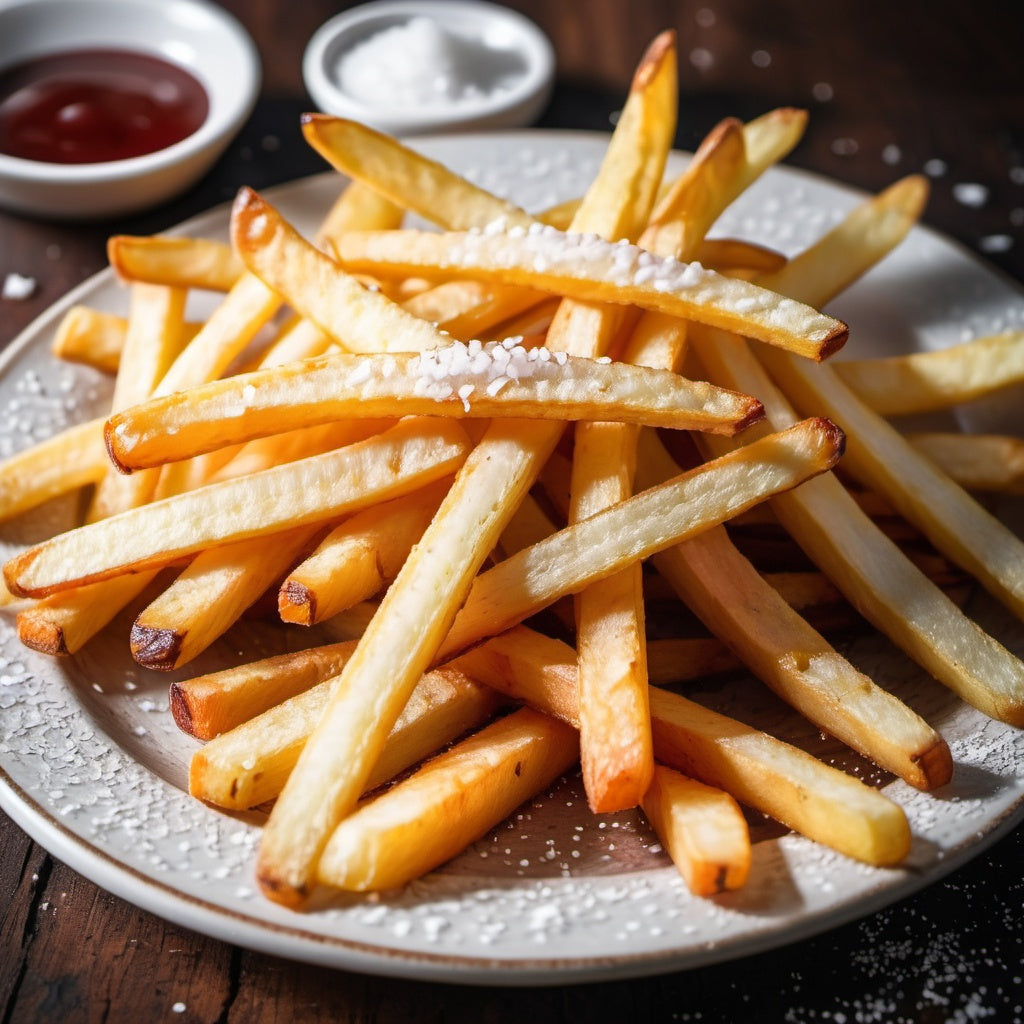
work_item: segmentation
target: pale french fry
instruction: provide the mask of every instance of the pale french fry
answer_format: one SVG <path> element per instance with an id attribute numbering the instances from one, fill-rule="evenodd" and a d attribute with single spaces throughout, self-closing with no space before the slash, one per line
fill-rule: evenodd
<path id="1" fill-rule="evenodd" d="M 271 537 L 258 537 L 206 549 L 200 552 L 174 581 L 138 615 L 131 628 L 130 644 L 134 660 L 148 668 L 169 671 L 187 664 L 219 637 L 270 587 L 308 550 L 320 528 L 318 524 L 274 533 Z"/>
<path id="2" fill-rule="evenodd" d="M 858 860 L 877 865 L 894 865 L 906 857 L 912 836 L 903 810 L 881 793 L 791 745 L 668 691 L 652 686 L 650 696 L 655 755 L 658 761 L 730 794 L 741 803 L 766 813 L 794 830 Z M 461 656 L 458 663 L 480 681 L 564 721 L 576 724 L 578 694 L 574 651 L 561 642 L 520 626 Z"/>
<path id="3" fill-rule="evenodd" d="M 731 796 L 663 766 L 656 766 L 652 781 L 643 798 L 642 807 L 653 828 L 692 892 L 700 896 L 709 896 L 742 887 L 749 873 L 751 846 L 748 826 L 739 807 Z"/>
<path id="4" fill-rule="evenodd" d="M 16 555 L 3 566 L 6 582 L 13 593 L 36 597 L 131 571 L 158 567 L 215 545 L 314 522 L 322 522 L 449 475 L 466 457 L 468 442 L 462 429 L 453 421 L 435 420 L 430 423 L 403 421 L 382 435 L 343 448 L 135 508 L 55 537 Z"/>
<path id="5" fill-rule="evenodd" d="M 107 252 L 110 265 L 122 280 L 189 289 L 193 288 L 227 292 L 235 285 L 246 269 L 228 244 L 207 239 L 171 236 L 138 236 L 116 235 L 108 239 Z"/>
<path id="6" fill-rule="evenodd" d="M 934 411 L 971 401 L 1024 381 L 1024 331 L 1015 330 L 980 338 L 944 349 L 882 358 L 847 361 L 837 368 L 838 374 L 865 404 L 881 415 L 892 416 Z"/>
<path id="7" fill-rule="evenodd" d="M 942 552 L 965 569 L 1019 617 L 1024 617 L 1024 544 L 1010 529 L 988 512 L 931 461 L 918 455 L 898 431 L 861 403 L 834 373 L 824 372 L 812 380 L 805 379 L 797 367 L 771 359 L 770 372 L 782 382 L 795 403 L 826 410 L 851 430 L 857 440 L 851 444 L 844 467 L 858 480 L 881 493 Z"/>
<path id="8" fill-rule="evenodd" d="M 266 711 L 338 674 L 355 649 L 355 639 L 293 651 L 184 680 L 172 681 L 169 690 L 169 702 L 174 721 L 182 731 L 199 739 L 209 740 L 254 719 Z"/>
<path id="9" fill-rule="evenodd" d="M 589 234 L 566 232 L 540 225 L 526 230 L 441 233 L 412 230 L 348 234 L 340 240 L 336 255 L 350 274 L 459 276 L 539 289 L 583 301 L 636 306 L 730 330 L 818 361 L 841 349 L 849 332 L 845 324 L 808 306 L 738 278 L 730 278 L 692 263 L 661 257 L 635 245 L 606 242 Z"/>
<path id="10" fill-rule="evenodd" d="M 933 432 L 915 432 L 907 435 L 914 449 L 932 461 L 961 486 L 970 491 L 1024 494 L 1024 442 L 1019 438 L 1002 435 L 975 435 Z"/>
<path id="11" fill-rule="evenodd" d="M 991 717 L 1024 725 L 1024 665 L 992 637 L 964 615 L 956 605 L 907 559 L 897 546 L 879 530 L 834 476 L 824 475 L 793 492 L 773 499 L 774 511 L 789 533 L 867 619 L 943 684 Z M 732 387 L 747 387 L 764 401 L 770 423 L 778 425 L 793 421 L 795 414 L 743 340 L 722 335 L 699 339 L 701 361 L 712 370 L 715 378 Z"/>
<path id="12" fill-rule="evenodd" d="M 102 436 L 104 417 L 75 425 L 0 462 L 0 521 L 12 518 L 52 499 L 101 480 L 110 467 L 103 448 Z"/>
<path id="13" fill-rule="evenodd" d="M 367 289 L 355 278 L 341 270 L 337 263 L 305 240 L 267 203 L 252 190 L 242 189 L 236 198 L 232 213 L 232 234 L 235 247 L 250 271 L 287 300 L 301 315 L 313 322 L 345 349 L 355 352 L 420 352 L 445 343 L 448 339 L 431 324 L 407 312 L 382 294 Z"/>
<path id="14" fill-rule="evenodd" d="M 612 811 L 639 804 L 650 781 L 653 763 L 647 694 L 647 667 L 641 570 L 638 563 L 595 583 L 576 595 L 577 643 L 580 678 L 581 763 L 588 802 L 594 811 Z M 704 232 L 735 194 L 737 178 L 747 175 L 745 143 L 739 122 L 725 121 L 701 145 L 687 169 L 661 200 L 650 224 L 640 242 L 656 254 L 686 258 L 703 242 Z M 576 429 L 571 484 L 570 520 L 576 521 L 631 495 L 637 431 L 621 422 L 578 425 Z M 675 369 L 686 337 L 680 321 L 648 311 L 635 326 L 625 353 L 625 362 Z"/>
<path id="15" fill-rule="evenodd" d="M 415 879 L 452 858 L 564 772 L 578 757 L 578 741 L 573 728 L 529 709 L 519 710 L 501 719 L 428 762 L 414 774 L 365 804 L 336 826 L 317 865 L 319 881 L 344 890 L 369 891 L 395 888 Z"/>
<path id="16" fill-rule="evenodd" d="M 184 289 L 152 284 L 133 284 L 130 290 L 130 314 L 110 408 L 117 411 L 149 398 L 182 350 L 184 313 L 187 293 Z M 156 485 L 158 473 L 144 474 L 133 480 L 127 480 L 112 470 L 98 484 L 87 516 L 88 520 L 96 520 L 149 500 Z"/>
<path id="17" fill-rule="evenodd" d="M 810 720 L 917 788 L 930 789 L 946 784 L 952 776 L 952 756 L 943 738 L 912 710 L 851 665 L 766 582 L 732 544 L 724 529 L 715 529 L 654 556 L 655 566 L 714 635 L 723 640 L 767 685 Z M 654 478 L 674 469 L 669 458 L 646 446 L 647 459 L 659 458 L 664 465 Z"/>
<path id="18" fill-rule="evenodd" d="M 302 119 L 302 129 L 307 142 L 342 174 L 368 185 L 398 206 L 410 210 L 446 228 L 468 228 L 501 219 L 528 224 L 534 219 L 514 204 L 501 200 L 457 175 L 442 164 L 417 154 L 389 136 L 357 122 L 322 114 L 305 114 Z"/>
<path id="19" fill-rule="evenodd" d="M 157 465 L 260 437 L 350 418 L 414 415 L 487 418 L 522 417 L 560 420 L 604 419 L 683 429 L 735 433 L 760 417 L 757 399 L 728 392 L 660 370 L 551 354 L 546 348 L 525 348 L 516 338 L 502 343 L 452 343 L 423 353 L 368 356 L 334 354 L 236 376 L 163 397 L 112 416 L 105 432 L 110 457 L 122 471 Z"/>
<path id="20" fill-rule="evenodd" d="M 281 585 L 278 594 L 278 610 L 283 621 L 311 626 L 378 593 L 397 573 L 412 547 L 420 537 L 436 511 L 451 482 L 444 480 L 431 487 L 357 513 L 334 528 L 308 557 L 291 571 Z"/>
<path id="21" fill-rule="evenodd" d="M 540 422 L 498 420 L 471 453 L 439 511 L 386 594 L 321 721 L 273 811 L 262 838 L 256 873 L 265 894 L 293 907 L 306 899 L 320 852 L 335 824 L 354 806 L 387 729 L 396 718 L 416 680 L 436 654 L 480 564 L 495 547 L 503 527 L 559 438 L 562 427 Z M 641 229 L 653 197 L 649 163 L 654 158 L 662 167 L 671 138 L 671 125 L 657 117 L 652 126 L 629 110 L 649 101 L 661 109 L 668 93 L 661 72 L 675 73 L 674 51 L 661 44 L 644 60 L 602 166 L 579 211 L 576 227 L 620 238 Z M 563 304 L 548 336 L 553 347 L 597 356 L 603 336 L 574 304 Z"/>
<path id="22" fill-rule="evenodd" d="M 764 438 L 597 513 L 504 560 L 477 578 L 440 651 L 442 659 L 458 653 L 480 638 L 506 629 L 559 598 L 611 573 L 727 519 L 742 508 L 789 489 L 834 465 L 842 451 L 842 433 L 828 420 L 808 420 L 787 431 Z"/>
<path id="23" fill-rule="evenodd" d="M 781 383 L 796 406 L 811 404 L 844 424 L 853 438 L 843 465 L 850 475 L 884 496 L 903 517 L 916 526 L 937 548 L 970 573 L 1017 616 L 1024 618 L 1024 543 L 930 461 L 920 457 L 897 430 L 866 406 L 830 367 L 808 377 L 795 360 L 766 351 L 762 354 L 773 376 Z M 858 209 L 810 250 L 800 254 L 769 281 L 770 285 L 819 303 L 848 281 L 836 281 L 839 266 L 846 266 L 855 277 L 860 271 L 849 254 L 883 253 L 897 243 L 915 220 L 927 188 L 916 179 L 907 179 Z M 839 252 L 845 253 L 846 263 L 840 264 Z M 919 196 L 916 204 L 906 193 Z"/>
<path id="24" fill-rule="evenodd" d="M 194 754 L 190 762 L 189 792 L 198 798 L 229 809 L 245 810 L 276 799 L 327 703 L 334 684 L 329 676 L 217 736 Z M 478 683 L 452 666 L 424 674 L 384 743 L 382 751 L 366 783 L 367 791 L 372 790 L 492 717 L 503 701 L 495 691 Z M 355 644 L 347 644 L 344 655 L 334 652 L 330 657 L 343 665 Z M 314 669 L 318 675 L 324 668 L 319 663 Z"/>

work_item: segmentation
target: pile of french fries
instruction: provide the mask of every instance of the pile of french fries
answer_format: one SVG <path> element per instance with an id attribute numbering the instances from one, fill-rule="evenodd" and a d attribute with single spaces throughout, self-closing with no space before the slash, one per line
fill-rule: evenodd
<path id="1" fill-rule="evenodd" d="M 767 733 L 685 698 L 677 684 L 743 665 L 816 727 L 919 790 L 943 786 L 954 769 L 947 742 L 919 714 L 852 665 L 825 636 L 829 608 L 847 623 L 864 618 L 964 701 L 1013 726 L 1024 724 L 1024 664 L 962 613 L 958 597 L 969 577 L 1024 616 L 1024 546 L 967 491 L 1021 491 L 1020 440 L 947 435 L 903 436 L 884 418 L 971 400 L 1024 377 L 1024 335 L 1010 332 L 933 354 L 828 364 L 848 329 L 820 309 L 897 245 L 919 218 L 928 190 L 920 177 L 906 178 L 861 206 L 806 251 L 788 260 L 752 241 L 706 237 L 724 210 L 800 140 L 806 116 L 789 108 L 715 127 L 678 178 L 666 178 L 677 100 L 675 37 L 666 32 L 644 54 L 599 172 L 584 195 L 553 209 L 527 212 L 366 126 L 315 114 L 303 119 L 307 141 L 339 171 L 339 196 L 314 239 L 306 239 L 263 197 L 243 189 L 232 208 L 232 244 L 180 237 L 112 238 L 109 256 L 131 299 L 124 318 L 76 306 L 56 335 L 55 354 L 115 374 L 111 411 L 0 464 L 0 517 L 20 516 L 62 493 L 87 494 L 83 524 L 16 553 L 4 566 L 5 594 L 27 646 L 71 657 L 128 607 L 138 608 L 127 642 L 140 665 L 181 671 L 270 593 L 287 624 L 341 623 L 355 637 L 175 681 L 170 706 L 180 727 L 205 742 L 190 763 L 191 793 L 232 811 L 269 807 L 255 872 L 267 897 L 298 909 L 320 885 L 355 891 L 394 889 L 445 863 L 577 764 L 594 814 L 640 807 L 694 894 L 711 895 L 743 885 L 751 863 L 751 834 L 741 804 L 868 865 L 898 865 L 913 841 L 905 812 L 878 789 Z M 761 523 L 792 567 L 796 544 L 809 561 L 806 571 L 767 571 L 744 545 Z M 188 322 L 185 303 L 194 288 L 221 296 L 208 320 Z M 654 606 L 697 628 L 667 637 L 651 627 Z M 930 550 L 915 557 L 904 538 L 924 538 Z M 409 214 L 432 221 L 437 230 L 407 228 Z"/>

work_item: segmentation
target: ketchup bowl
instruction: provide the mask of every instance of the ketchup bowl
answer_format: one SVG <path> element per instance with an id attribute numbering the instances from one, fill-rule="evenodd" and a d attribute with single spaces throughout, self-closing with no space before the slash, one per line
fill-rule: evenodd
<path id="1" fill-rule="evenodd" d="M 230 14 L 207 0 L 0 0 L 0 206 L 19 213 L 57 220 L 95 220 L 144 210 L 183 192 L 210 168 L 244 124 L 256 101 L 262 71 L 252 39 Z"/>

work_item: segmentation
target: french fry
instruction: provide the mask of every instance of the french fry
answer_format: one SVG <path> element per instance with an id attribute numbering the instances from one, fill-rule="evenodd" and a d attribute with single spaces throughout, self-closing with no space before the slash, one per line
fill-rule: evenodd
<path id="1" fill-rule="evenodd" d="M 116 373 L 127 327 L 127 323 L 124 317 L 78 304 L 71 307 L 63 316 L 54 335 L 51 349 L 55 357 L 68 361 L 88 365 L 104 373 L 112 375 Z"/>
<path id="2" fill-rule="evenodd" d="M 452 343 L 423 353 L 369 356 L 334 354 L 236 376 L 154 400 L 110 417 L 105 438 L 111 459 L 122 471 L 157 465 L 261 437 L 348 418 L 395 416 L 520 417 L 560 420 L 608 419 L 681 429 L 735 433 L 757 419 L 761 410 L 758 401 L 659 370 L 550 354 L 546 348 L 526 348 L 515 338 L 502 343 Z"/>
<path id="3" fill-rule="evenodd" d="M 596 582 L 576 596 L 577 639 L 580 679 L 581 762 L 588 801 L 594 811 L 613 811 L 640 803 L 653 771 L 647 690 L 647 664 L 640 565 L 636 564 L 615 575 Z M 764 167 L 747 160 L 743 128 L 737 121 L 724 121 L 704 140 L 687 169 L 662 198 L 640 242 L 652 252 L 665 256 L 687 258 L 702 245 L 706 230 L 744 184 L 756 177 Z M 579 425 L 576 430 L 571 485 L 570 519 L 578 520 L 631 495 L 637 431 L 620 422 Z M 686 335 L 682 323 L 663 314 L 647 312 L 635 325 L 624 356 L 626 362 L 673 370 L 679 362 Z M 759 153 L 764 160 L 778 153 L 765 143 Z"/>
<path id="4" fill-rule="evenodd" d="M 199 739 L 208 740 L 234 729 L 293 697 L 338 674 L 355 649 L 355 640 L 325 644 L 282 654 L 171 683 L 169 690 L 170 708 L 175 722 L 182 731 Z"/>
<path id="5" fill-rule="evenodd" d="M 101 480 L 110 467 L 104 451 L 102 438 L 104 417 L 74 425 L 0 462 L 0 521 L 15 517 L 52 499 Z"/>
<path id="6" fill-rule="evenodd" d="M 907 856 L 911 835 L 903 809 L 881 793 L 791 745 L 656 686 L 650 692 L 653 739 L 657 761 L 728 793 L 741 803 L 761 811 L 790 828 L 858 860 L 877 865 L 894 865 Z M 523 627 L 516 627 L 461 657 L 458 662 L 477 679 L 560 720 L 576 724 L 578 700 L 575 654 L 566 644 Z"/>
<path id="7" fill-rule="evenodd" d="M 670 766 L 733 795 L 740 802 L 764 811 L 782 823 L 853 858 L 878 866 L 899 864 L 909 852 L 911 836 L 905 814 L 899 806 L 881 794 L 838 770 L 831 769 L 803 751 L 771 739 L 764 733 L 655 687 L 650 694 L 656 756 Z"/>
<path id="8" fill-rule="evenodd" d="M 246 269 L 228 244 L 207 239 L 171 236 L 141 236 L 115 235 L 108 240 L 107 251 L 109 264 L 123 281 L 157 284 L 186 289 L 205 289 L 222 292 L 229 292 Z"/>
<path id="9" fill-rule="evenodd" d="M 134 660 L 148 668 L 166 671 L 177 669 L 191 661 L 229 628 L 270 587 L 275 584 L 309 548 L 320 528 L 315 524 L 275 533 L 270 537 L 258 537 L 206 549 L 200 552 L 173 582 L 138 615 L 131 628 L 130 644 Z"/>
<path id="10" fill-rule="evenodd" d="M 745 240 L 730 238 L 703 239 L 697 250 L 695 259 L 703 265 L 729 276 L 739 276 L 749 280 L 763 274 L 776 272 L 785 265 L 786 257 L 777 251 L 753 244 Z"/>
<path id="11" fill-rule="evenodd" d="M 696 264 L 660 257 L 635 245 L 607 242 L 590 235 L 543 226 L 524 230 L 441 233 L 412 230 L 348 234 L 340 240 L 336 256 L 351 274 L 458 276 L 537 289 L 584 301 L 636 306 L 730 330 L 819 362 L 841 348 L 849 332 L 844 324 L 803 304 L 737 278 L 726 277 Z"/>
<path id="12" fill-rule="evenodd" d="M 896 545 L 882 534 L 835 478 L 826 474 L 792 494 L 778 496 L 772 504 L 778 518 L 797 542 L 873 624 L 943 684 L 993 718 L 1019 725 L 1024 723 L 1024 666 L 1009 651 L 962 613 L 958 607 L 907 560 Z M 796 414 L 743 340 L 716 332 L 711 337 L 695 331 L 700 358 L 717 382 L 758 395 L 765 405 L 768 422 L 777 428 L 794 420 Z M 846 248 L 830 245 L 832 285 L 837 290 L 866 269 L 885 248 L 883 234 L 873 229 L 868 211 L 879 201 L 885 209 L 894 194 L 890 190 L 858 210 L 854 224 L 869 228 L 863 242 L 860 232 L 844 229 Z M 803 281 L 793 268 L 815 264 L 807 280 L 823 290 L 816 297 L 825 299 L 825 281 L 810 248 L 787 265 L 788 287 L 801 288 Z M 907 218 L 883 215 L 889 246 L 895 244 L 912 221 L 916 203 L 915 186 L 903 193 L 911 200 Z M 711 449 L 722 449 L 714 440 L 706 442 Z"/>
<path id="13" fill-rule="evenodd" d="M 242 189 L 236 198 L 232 213 L 232 235 L 235 247 L 251 273 L 288 300 L 289 304 L 303 316 L 316 324 L 345 349 L 354 352 L 417 352 L 436 347 L 449 340 L 431 324 L 407 312 L 382 294 L 367 289 L 354 277 L 342 271 L 335 261 L 309 243 L 264 200 L 251 190 Z"/>
<path id="14" fill-rule="evenodd" d="M 966 490 L 970 491 L 1024 494 L 1024 442 L 1020 438 L 992 434 L 974 435 L 939 432 L 915 432 L 906 436 L 914 449 L 937 465 L 950 477 Z"/>
<path id="15" fill-rule="evenodd" d="M 725 531 L 719 527 L 654 556 L 655 566 L 714 635 L 723 640 L 769 687 L 811 721 L 919 789 L 931 789 L 946 784 L 952 776 L 952 756 L 944 739 L 912 710 L 851 665 L 811 627 L 733 546 Z M 665 458 L 664 472 L 672 472 L 671 460 Z M 645 450 L 649 459 L 659 454 L 648 446 Z"/>
<path id="16" fill-rule="evenodd" d="M 450 485 L 449 479 L 438 484 L 355 514 L 333 529 L 307 558 L 292 570 L 281 584 L 278 595 L 278 610 L 283 621 L 311 626 L 378 593 L 397 573 L 413 545 L 421 537 Z"/>
<path id="17" fill-rule="evenodd" d="M 334 684 L 329 676 L 217 736 L 193 754 L 189 772 L 189 792 L 197 798 L 228 809 L 245 810 L 276 799 L 328 701 Z M 383 745 L 382 752 L 366 783 L 369 792 L 495 715 L 503 700 L 493 689 L 483 686 L 455 668 L 446 667 L 423 675 Z M 342 665 L 354 648 L 354 643 L 344 645 L 344 656 L 334 647 L 330 657 Z M 318 676 L 327 665 L 318 661 L 314 668 Z M 244 702 L 238 697 L 232 703 L 236 713 Z"/>
<path id="18" fill-rule="evenodd" d="M 842 434 L 830 421 L 808 420 L 787 431 L 760 440 L 605 509 L 500 562 L 477 578 L 440 651 L 442 659 L 455 655 L 480 638 L 506 629 L 559 598 L 611 573 L 727 519 L 741 509 L 786 490 L 833 466 L 842 452 Z"/>
<path id="19" fill-rule="evenodd" d="M 423 765 L 416 773 L 371 800 L 340 823 L 329 838 L 317 867 L 319 881 L 343 890 L 376 891 L 398 887 L 449 860 L 568 769 L 578 756 L 577 734 L 571 727 L 529 709 L 518 710 L 494 723 Z"/>
<path id="20" fill-rule="evenodd" d="M 455 229 L 478 226 L 499 219 L 528 224 L 534 219 L 514 204 L 501 200 L 457 175 L 441 164 L 413 152 L 391 137 L 357 122 L 322 114 L 305 114 L 302 119 L 302 129 L 307 142 L 342 174 L 368 185 L 400 207 L 413 211 L 444 227 Z"/>
<path id="21" fill-rule="evenodd" d="M 671 686 L 722 673 L 734 671 L 743 664 L 717 637 L 687 637 L 648 640 L 646 644 L 649 682 L 653 685 Z"/>
<path id="22" fill-rule="evenodd" d="M 106 626 L 118 612 L 141 594 L 153 582 L 156 572 L 112 578 L 92 585 L 76 587 L 38 600 L 19 612 L 17 622 L 19 639 L 28 647 L 45 654 L 56 656 L 73 655 Z"/>
<path id="23" fill-rule="evenodd" d="M 839 375 L 864 403 L 881 415 L 892 416 L 935 411 L 971 401 L 1024 381 L 1024 331 L 1014 330 L 979 338 L 944 349 L 881 358 L 845 361 L 837 370 Z"/>
<path id="24" fill-rule="evenodd" d="M 739 807 L 731 796 L 663 766 L 656 766 L 652 781 L 643 798 L 642 806 L 646 816 L 692 892 L 700 896 L 710 896 L 742 887 L 749 873 L 751 846 L 748 826 Z"/>
<path id="25" fill-rule="evenodd" d="M 831 368 L 822 367 L 820 373 L 808 377 L 794 360 L 765 351 L 762 355 L 775 379 L 781 382 L 795 406 L 812 404 L 842 422 L 855 438 L 849 448 L 844 466 L 851 476 L 884 496 L 902 516 L 915 525 L 937 548 L 975 577 L 984 587 L 1018 616 L 1024 619 L 1024 543 L 930 461 L 920 457 L 897 430 L 866 406 Z M 863 205 L 816 246 L 814 261 L 805 251 L 770 279 L 770 284 L 817 302 L 831 293 L 838 256 L 832 259 L 834 250 L 850 253 L 853 236 L 863 237 L 862 252 L 875 245 L 884 253 L 886 241 L 899 237 L 904 219 L 916 216 L 916 208 L 897 193 L 918 183 L 910 178 L 886 191 L 875 203 Z M 806 269 L 831 260 L 830 276 L 819 282 Z"/>
<path id="26" fill-rule="evenodd" d="M 113 576 L 162 566 L 211 546 L 325 520 L 390 497 L 452 473 L 466 456 L 468 445 L 464 432 L 453 421 L 437 420 L 430 426 L 404 420 L 384 434 L 343 448 L 141 506 L 57 536 L 16 555 L 4 565 L 5 579 L 13 594 L 39 596 Z"/>
<path id="27" fill-rule="evenodd" d="M 149 398 L 182 351 L 184 314 L 187 293 L 184 289 L 152 284 L 133 284 L 130 290 L 130 314 L 112 399 L 112 410 L 119 410 Z M 95 520 L 149 500 L 156 485 L 158 474 L 150 473 L 129 481 L 111 470 L 100 481 L 93 496 L 87 519 Z"/>

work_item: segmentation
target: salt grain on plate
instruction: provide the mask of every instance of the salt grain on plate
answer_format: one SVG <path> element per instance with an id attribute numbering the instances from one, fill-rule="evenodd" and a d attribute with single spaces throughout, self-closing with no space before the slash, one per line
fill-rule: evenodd
<path id="1" fill-rule="evenodd" d="M 6 275 L 0 296 L 4 299 L 25 300 L 33 294 L 36 288 L 36 281 L 33 277 L 24 276 L 15 272 L 11 272 Z"/>
<path id="2" fill-rule="evenodd" d="M 952 190 L 954 199 L 963 205 L 978 209 L 987 202 L 990 194 L 989 190 L 984 184 L 969 182 L 955 184 Z"/>

